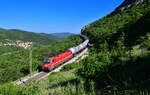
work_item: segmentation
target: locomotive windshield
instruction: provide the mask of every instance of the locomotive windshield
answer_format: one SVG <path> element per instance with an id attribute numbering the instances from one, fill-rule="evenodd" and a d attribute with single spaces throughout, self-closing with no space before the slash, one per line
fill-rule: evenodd
<path id="1" fill-rule="evenodd" d="M 52 59 L 49 58 L 45 58 L 43 62 L 45 64 L 50 64 L 50 60 Z"/>

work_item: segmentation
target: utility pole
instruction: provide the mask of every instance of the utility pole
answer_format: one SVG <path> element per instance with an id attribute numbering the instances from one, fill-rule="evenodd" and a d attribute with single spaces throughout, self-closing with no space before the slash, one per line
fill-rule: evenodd
<path id="1" fill-rule="evenodd" d="M 30 44 L 29 53 L 29 59 L 30 63 L 29 61 L 30 65 L 30 76 L 32 76 L 32 42 L 30 42 L 29 46 Z"/>

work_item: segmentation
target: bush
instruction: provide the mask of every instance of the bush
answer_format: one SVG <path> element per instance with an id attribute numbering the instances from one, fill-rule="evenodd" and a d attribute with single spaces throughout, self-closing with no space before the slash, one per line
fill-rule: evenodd
<path id="1" fill-rule="evenodd" d="M 8 84 L 0 85 L 0 95 L 38 95 L 38 91 L 39 89 L 38 84 L 37 84 L 33 83 L 35 84 L 31 83 L 31 84 L 26 86 L 22 86 L 20 87 L 15 85 L 11 83 L 6 83 Z"/>
<path id="2" fill-rule="evenodd" d="M 73 69 L 77 69 L 78 68 L 80 64 L 78 63 L 71 63 L 66 65 L 60 70 L 63 71 L 68 71 Z"/>
<path id="3" fill-rule="evenodd" d="M 100 73 L 106 72 L 108 71 L 107 68 L 108 70 L 107 65 L 108 67 L 111 62 L 112 61 L 110 55 L 105 53 L 100 53 L 98 54 L 94 54 L 87 58 L 85 59 L 87 60 L 82 61 L 82 67 L 79 69 L 78 74 L 79 75 L 86 78 L 87 79 L 96 79 Z"/>

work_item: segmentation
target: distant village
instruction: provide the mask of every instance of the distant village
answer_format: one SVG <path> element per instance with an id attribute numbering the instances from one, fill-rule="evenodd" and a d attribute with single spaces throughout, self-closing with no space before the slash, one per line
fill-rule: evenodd
<path id="1" fill-rule="evenodd" d="M 6 43 L 2 45 L 7 46 L 14 46 L 23 47 L 25 49 L 29 48 L 32 44 L 32 42 L 23 42 L 19 40 L 17 40 L 16 43 Z"/>

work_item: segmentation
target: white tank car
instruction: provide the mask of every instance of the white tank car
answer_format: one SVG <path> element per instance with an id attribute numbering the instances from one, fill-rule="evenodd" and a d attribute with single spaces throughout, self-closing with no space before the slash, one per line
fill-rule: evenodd
<path id="1" fill-rule="evenodd" d="M 82 43 L 79 45 L 75 47 L 69 48 L 71 49 L 68 49 L 72 51 L 72 55 L 73 54 L 79 53 L 78 52 L 86 47 L 89 41 L 88 39 L 86 40 Z"/>
<path id="2" fill-rule="evenodd" d="M 69 48 L 71 49 L 68 49 L 72 51 L 72 55 L 73 54 L 79 53 L 78 52 L 86 47 L 89 41 L 88 37 L 87 37 L 84 35 L 81 34 L 79 35 L 85 39 L 85 41 L 79 45 L 75 47 Z"/>

